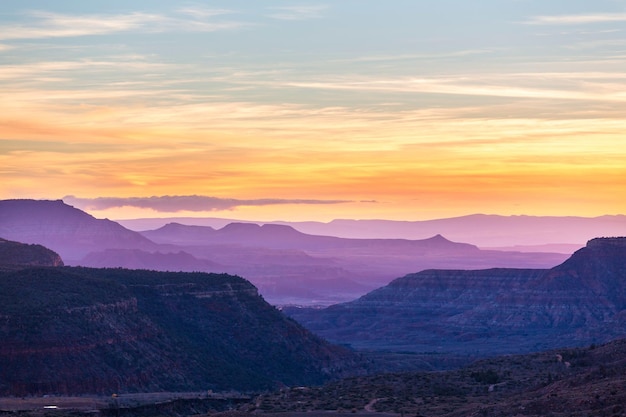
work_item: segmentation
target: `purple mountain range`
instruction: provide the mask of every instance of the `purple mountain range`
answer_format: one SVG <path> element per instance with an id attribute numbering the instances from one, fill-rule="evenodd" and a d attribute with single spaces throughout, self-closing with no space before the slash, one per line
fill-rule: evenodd
<path id="1" fill-rule="evenodd" d="M 626 215 L 609 215 L 590 218 L 566 216 L 507 216 L 475 214 L 461 217 L 419 221 L 361 220 L 338 219 L 327 223 L 321 222 L 249 222 L 261 224 L 277 224 L 288 225 L 301 232 L 314 235 L 321 235 L 363 239 L 424 239 L 440 234 L 453 241 L 470 243 L 482 248 L 493 248 L 519 251 L 542 252 L 558 252 L 568 254 L 584 246 L 586 241 L 599 236 L 626 235 Z M 226 225 L 240 220 L 213 218 L 162 218 L 160 219 L 139 219 L 119 220 L 119 223 L 133 230 L 150 230 L 157 229 L 169 223 L 178 223 L 188 225 L 208 226 L 218 229 Z"/>
<path id="2" fill-rule="evenodd" d="M 526 253 L 518 251 L 481 250 L 473 244 L 454 242 L 437 232 L 423 239 L 361 239 L 307 234 L 287 225 L 272 224 L 232 223 L 216 228 L 205 226 L 192 226 L 173 223 L 140 233 L 127 229 L 114 221 L 98 219 L 60 201 L 0 200 L 0 237 L 20 242 L 41 244 L 59 253 L 66 264 L 103 267 L 120 267 L 180 271 L 228 272 L 240 275 L 250 280 L 270 302 L 277 304 L 317 304 L 326 305 L 355 298 L 402 275 L 431 268 L 478 269 L 496 267 L 541 268 L 551 267 L 563 261 L 568 256 L 560 253 Z"/>

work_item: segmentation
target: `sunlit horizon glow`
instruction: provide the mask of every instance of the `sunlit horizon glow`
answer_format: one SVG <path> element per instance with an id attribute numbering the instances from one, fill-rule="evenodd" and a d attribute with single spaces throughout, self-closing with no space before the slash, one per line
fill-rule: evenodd
<path id="1" fill-rule="evenodd" d="M 100 218 L 212 216 L 252 220 L 331 220 L 335 218 L 418 220 L 474 214 L 595 216 L 624 213 L 626 197 L 626 1 L 604 0 L 590 3 L 490 0 L 475 4 L 454 0 L 431 3 L 403 1 L 385 4 L 368 0 L 333 2 L 245 1 L 176 3 L 144 1 L 77 4 L 71 1 L 46 2 L 42 0 L 0 3 L 0 198 L 60 199 L 71 194 L 80 199 L 197 196 L 248 203 L 199 211 L 181 204 L 178 211 L 168 213 L 128 205 L 85 210 Z"/>

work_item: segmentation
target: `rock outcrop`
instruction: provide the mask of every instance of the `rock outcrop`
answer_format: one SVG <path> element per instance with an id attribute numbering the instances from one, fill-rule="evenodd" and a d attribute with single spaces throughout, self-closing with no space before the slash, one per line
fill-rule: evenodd
<path id="1" fill-rule="evenodd" d="M 500 353 L 518 353 L 565 346 L 576 346 L 607 341 L 626 335 L 626 238 L 607 238 L 592 240 L 562 264 L 549 270 L 535 269 L 495 269 L 471 271 L 429 270 L 405 276 L 352 302 L 332 306 L 322 310 L 289 308 L 284 311 L 313 331 L 334 342 L 350 344 L 359 348 L 389 349 L 422 352 L 464 353 L 482 356 Z"/>

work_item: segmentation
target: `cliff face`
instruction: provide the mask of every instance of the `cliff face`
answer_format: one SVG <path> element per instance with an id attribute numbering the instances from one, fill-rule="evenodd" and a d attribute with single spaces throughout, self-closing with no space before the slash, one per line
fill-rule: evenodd
<path id="1" fill-rule="evenodd" d="M 0 395 L 110 393 L 116 392 L 220 390 L 231 389 L 244 390 L 270 388 L 285 385 L 320 383 L 357 363 L 350 352 L 322 341 L 266 303 L 249 282 L 235 276 L 195 273 L 165 273 L 116 269 L 62 268 L 32 268 L 0 273 Z"/>
<path id="2" fill-rule="evenodd" d="M 334 342 L 347 343 L 363 348 L 385 348 L 424 352 L 432 351 L 479 354 L 510 353 L 534 351 L 546 348 L 602 342 L 626 335 L 626 238 L 593 239 L 562 264 L 550 270 L 530 269 L 497 269 L 470 271 L 429 270 L 403 277 L 352 302 L 336 305 L 323 310 L 301 309 L 285 309 L 286 312 L 312 330 Z"/>
<path id="3" fill-rule="evenodd" d="M 33 244 L 31 245 L 10 241 L 0 238 L 0 265 L 11 266 L 21 265 L 40 266 L 63 266 L 63 262 L 60 256 L 56 253 L 40 245 Z"/>

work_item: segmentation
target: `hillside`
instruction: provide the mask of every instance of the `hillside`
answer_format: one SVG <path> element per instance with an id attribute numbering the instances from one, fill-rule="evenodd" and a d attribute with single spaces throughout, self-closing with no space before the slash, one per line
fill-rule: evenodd
<path id="1" fill-rule="evenodd" d="M 573 346 L 604 342 L 626 335 L 626 238 L 593 239 L 563 264 L 549 270 L 531 269 L 494 269 L 474 271 L 458 270 L 428 270 L 396 279 L 387 286 L 371 292 L 355 301 L 336 305 L 321 310 L 289 308 L 283 310 L 313 331 L 333 342 L 349 344 L 360 349 L 387 349 L 416 352 L 469 353 L 480 356 L 507 353 L 529 352 L 569 345 Z"/>
<path id="2" fill-rule="evenodd" d="M 10 241 L 0 238 L 0 266 L 30 265 L 31 266 L 63 266 L 63 262 L 60 256 L 56 253 L 40 245 L 32 244 L 31 245 Z"/>
<path id="3" fill-rule="evenodd" d="M 41 200 L 0 200 L 0 234 L 3 238 L 31 244 L 40 244 L 57 252 L 70 265 L 92 251 L 100 251 L 110 248 L 155 249 L 156 245 L 138 233 L 131 231 L 112 221 L 105 219 L 97 219 L 92 216 L 61 201 Z"/>
<path id="4" fill-rule="evenodd" d="M 59 267 L 55 268 L 28 268 L 0 274 L 0 395 L 84 394 L 93 393 L 108 395 L 112 393 L 159 391 L 254 390 L 291 385 L 316 384 L 354 368 L 357 359 L 349 351 L 326 343 L 283 315 L 264 301 L 250 283 L 236 276 L 198 273 L 172 273 L 145 271 Z"/>
<path id="5" fill-rule="evenodd" d="M 620 340 L 601 346 L 593 345 L 581 348 L 566 348 L 533 354 L 497 357 L 476 362 L 462 369 L 443 372 L 410 372 L 348 378 L 319 387 L 299 387 L 260 396 L 252 403 L 241 407 L 239 414 L 228 414 L 232 417 L 254 414 L 287 413 L 292 416 L 339 415 L 330 411 L 374 416 L 378 413 L 393 413 L 410 416 L 445 416 L 449 417 L 476 416 L 490 417 L 495 416 L 622 416 L 626 411 L 626 392 L 623 388 L 626 381 L 626 340 Z"/>

